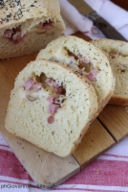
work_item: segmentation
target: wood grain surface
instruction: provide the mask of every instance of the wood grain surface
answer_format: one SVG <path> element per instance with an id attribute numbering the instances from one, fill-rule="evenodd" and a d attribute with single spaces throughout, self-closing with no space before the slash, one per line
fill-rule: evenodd
<path id="1" fill-rule="evenodd" d="M 115 142 L 114 140 L 99 122 L 100 121 L 96 120 L 95 121 L 91 126 L 87 133 L 82 140 L 82 141 L 77 150 L 73 154 L 75 158 L 76 158 L 79 163 L 81 167 L 85 166 L 88 162 L 96 157 L 96 156 L 112 146 Z"/>
<path id="2" fill-rule="evenodd" d="M 112 105 L 108 105 L 100 115 L 99 118 L 111 133 L 116 140 L 118 141 L 120 140 L 127 135 L 128 135 L 128 113 L 125 108 L 125 107 L 116 106 Z"/>

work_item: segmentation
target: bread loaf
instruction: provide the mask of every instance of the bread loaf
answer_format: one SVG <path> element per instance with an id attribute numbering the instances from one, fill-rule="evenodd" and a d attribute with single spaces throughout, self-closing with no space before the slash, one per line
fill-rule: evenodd
<path id="1" fill-rule="evenodd" d="M 98 40 L 92 41 L 93 44 L 101 49 L 108 57 L 110 61 L 111 66 L 113 71 L 113 73 L 116 79 L 115 91 L 110 102 L 111 104 L 122 105 L 128 105 L 128 43 L 126 42 L 115 40 L 105 39 L 102 39 Z"/>
<path id="2" fill-rule="evenodd" d="M 0 1 L 0 59 L 19 56 L 29 54 L 37 51 L 46 46 L 47 43 L 54 39 L 62 33 L 64 29 L 64 24 L 62 19 L 60 15 L 60 11 L 59 7 L 58 0 L 37 0 L 39 1 L 31 0 L 9 0 L 5 1 L 4 0 Z"/>
<path id="3" fill-rule="evenodd" d="M 113 92 L 114 86 L 114 80 L 111 68 L 109 62 L 107 58 L 100 50 L 96 48 L 90 43 L 80 38 L 73 36 L 62 36 L 55 40 L 50 43 L 45 49 L 41 50 L 38 56 L 37 55 L 37 59 L 48 59 L 52 61 L 58 61 L 72 68 L 83 76 L 88 78 L 94 86 L 97 93 L 99 104 L 99 111 L 107 104 Z"/>
<path id="4" fill-rule="evenodd" d="M 52 152 L 57 155 L 63 157 L 67 156 L 72 153 L 82 138 L 94 116 L 97 111 L 98 106 L 97 97 L 94 89 L 90 82 L 86 79 L 81 77 L 65 66 L 58 63 L 53 62 L 44 60 L 37 60 L 29 64 L 21 71 L 16 79 L 15 83 L 14 88 L 11 93 L 5 124 L 6 129 L 11 133 L 28 141 L 49 152 Z"/>

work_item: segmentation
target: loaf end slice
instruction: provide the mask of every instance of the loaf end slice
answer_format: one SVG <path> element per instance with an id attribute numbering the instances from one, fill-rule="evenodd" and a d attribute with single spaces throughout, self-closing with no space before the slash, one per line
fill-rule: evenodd
<path id="1" fill-rule="evenodd" d="M 106 55 L 110 61 L 113 73 L 116 79 L 116 83 L 114 93 L 110 102 L 112 104 L 121 105 L 123 106 L 128 105 L 128 43 L 123 41 L 114 40 L 108 39 L 100 39 L 98 40 L 92 41 L 93 44 L 101 49 Z"/>

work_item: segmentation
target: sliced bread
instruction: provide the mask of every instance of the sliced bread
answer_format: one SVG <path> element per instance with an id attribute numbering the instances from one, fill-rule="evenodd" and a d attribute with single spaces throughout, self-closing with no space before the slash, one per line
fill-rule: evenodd
<path id="1" fill-rule="evenodd" d="M 63 31 L 64 29 L 64 24 L 62 19 L 60 15 L 60 12 L 58 0 L 37 0 L 39 1 L 31 0 L 4 0 L 0 1 L 0 59 L 8 58 L 11 57 L 15 57 L 28 54 L 39 51 L 39 50 L 47 45 L 47 43 L 59 36 Z"/>
<path id="2" fill-rule="evenodd" d="M 41 50 L 37 57 L 37 59 L 47 59 L 53 61 L 60 62 L 72 68 L 83 76 L 88 78 L 94 86 L 97 93 L 99 105 L 99 111 L 107 104 L 110 99 L 113 92 L 114 86 L 114 80 L 111 68 L 109 62 L 107 58 L 100 50 L 96 48 L 90 43 L 80 38 L 73 36 L 62 36 L 55 40 L 50 43 L 45 49 Z"/>
<path id="3" fill-rule="evenodd" d="M 89 125 L 94 117 L 98 107 L 97 97 L 94 89 L 90 82 L 86 79 L 81 77 L 65 66 L 58 63 L 48 61 L 44 60 L 37 60 L 29 64 L 21 71 L 16 79 L 15 83 L 14 88 L 11 93 L 5 124 L 6 129 L 11 133 L 28 141 L 49 152 L 52 152 L 57 155 L 63 157 L 70 155 L 81 140 L 83 135 L 87 130 Z"/>
<path id="4" fill-rule="evenodd" d="M 111 66 L 113 71 L 113 73 L 116 79 L 115 91 L 110 102 L 111 104 L 122 105 L 128 105 L 128 43 L 126 42 L 116 40 L 106 39 L 100 39 L 98 40 L 92 41 L 93 44 L 101 49 L 108 57 L 110 61 Z"/>

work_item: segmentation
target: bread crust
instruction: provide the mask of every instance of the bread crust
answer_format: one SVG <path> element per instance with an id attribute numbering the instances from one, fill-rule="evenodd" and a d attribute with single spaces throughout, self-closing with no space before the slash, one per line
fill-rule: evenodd
<path id="1" fill-rule="evenodd" d="M 124 41 L 108 39 L 98 39 L 100 40 L 95 40 L 91 41 L 94 45 L 100 48 L 101 48 L 101 51 L 103 48 L 103 51 L 108 53 L 108 60 L 109 58 L 109 54 L 112 55 L 110 54 L 115 54 L 116 59 L 116 62 L 114 64 L 111 62 L 114 62 L 113 59 L 115 59 L 115 58 L 111 59 L 111 55 L 110 58 L 110 63 L 112 66 L 114 72 L 114 65 L 116 70 L 116 68 L 119 64 L 120 67 L 123 66 L 123 58 L 125 58 L 124 64 L 126 62 L 127 64 L 128 50 L 128 43 Z M 110 101 L 110 104 L 125 106 L 128 105 L 128 98 L 124 97 L 123 98 L 124 91 L 126 91 L 126 87 L 125 88 L 125 90 L 124 89 L 122 93 L 120 87 L 119 88 L 117 83 L 117 89 L 115 92 Z M 118 90 L 119 93 L 119 89 L 120 91 L 120 97 L 119 94 L 116 96 L 116 94 L 117 90 Z M 119 78 L 117 74 L 117 76 L 119 82 L 120 80 L 120 75 Z M 125 81 L 125 79 L 121 80 L 124 81 Z M 122 60 L 122 64 L 121 62 Z M 116 65 L 117 63 L 117 66 Z M 120 73 L 121 75 L 121 72 Z M 116 73 L 115 74 L 116 76 Z M 125 85 L 126 86 L 126 83 Z"/>
<path id="2" fill-rule="evenodd" d="M 83 137 L 84 137 L 85 134 L 88 130 L 90 126 L 93 121 L 90 121 L 83 129 L 78 139 L 74 144 L 74 146 L 70 152 L 70 153 L 65 156 L 59 156 L 61 158 L 65 158 L 73 154 L 81 142 Z M 13 132 L 9 133 L 16 137 L 28 142 L 29 143 L 30 143 L 35 146 L 32 142 L 25 139 L 26 138 L 21 137 L 15 133 L 11 133 Z M 52 152 L 48 151 L 45 149 L 41 147 L 37 144 L 36 145 L 37 147 L 44 150 L 46 152 L 52 153 L 53 154 L 57 156 L 58 156 L 57 154 Z"/>
<path id="3" fill-rule="evenodd" d="M 52 40 L 56 38 L 61 35 L 65 28 L 65 26 L 60 14 L 60 10 L 58 0 L 40 0 L 36 1 L 34 0 L 29 1 L 23 0 L 13 0 L 5 1 L 3 0 L 0 5 L 0 55 L 0 59 L 4 59 L 9 58 L 21 56 L 33 53 L 38 51 L 43 48 Z M 38 24 L 40 24 L 40 22 L 44 23 L 50 21 L 53 25 L 50 29 L 42 30 L 38 28 Z M 18 28 L 20 35 L 18 44 L 10 40 L 13 36 L 14 34 L 14 40 L 15 38 L 15 33 L 17 32 L 13 32 Z M 9 40 L 8 36 L 8 31 L 12 31 L 12 37 L 11 35 Z M 7 36 L 6 38 L 6 33 L 4 32 L 7 32 Z"/>
<path id="4" fill-rule="evenodd" d="M 49 15 L 52 17 L 58 19 L 56 18 L 60 19 L 60 10 L 58 0 L 40 0 L 36 1 L 32 0 L 31 1 L 21 0 L 13 0 L 9 1 L 4 2 L 3 0 L 0 6 L 1 11 L 0 18 L 0 29 L 1 29 L 8 26 L 15 25 L 25 22 L 28 18 L 29 20 L 43 17 L 45 18 Z M 8 17 L 6 16 L 9 15 Z"/>

